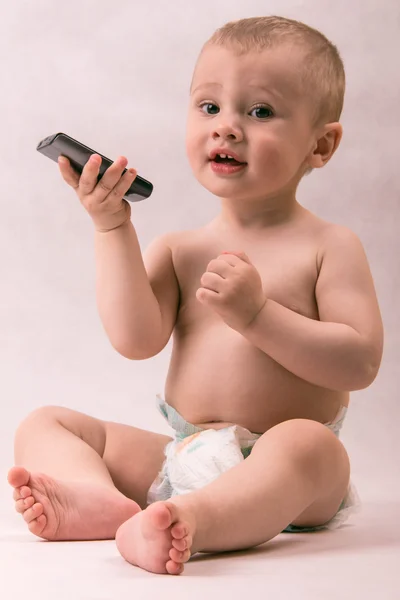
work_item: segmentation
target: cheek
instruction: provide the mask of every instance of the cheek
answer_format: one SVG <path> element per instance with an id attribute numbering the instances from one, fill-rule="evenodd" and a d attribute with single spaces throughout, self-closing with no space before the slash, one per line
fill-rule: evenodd
<path id="1" fill-rule="evenodd" d="M 190 167 L 191 167 L 192 171 L 196 170 L 196 166 L 198 162 L 198 158 L 196 155 L 196 147 L 193 138 L 188 137 L 186 140 L 186 153 Z"/>
<path id="2" fill-rule="evenodd" d="M 185 143 L 186 145 L 186 152 L 189 157 L 189 158 L 193 155 L 195 144 L 192 134 L 190 131 L 187 131 Z"/>
<path id="3" fill-rule="evenodd" d="M 264 147 L 260 160 L 258 163 L 258 170 L 262 177 L 268 180 L 270 183 L 275 180 L 280 180 L 282 176 L 288 168 L 288 158 L 283 148 L 272 144 L 268 148 Z"/>
<path id="4" fill-rule="evenodd" d="M 197 156 L 201 150 L 201 147 L 198 133 L 193 125 L 189 122 L 187 125 L 185 142 L 186 148 L 186 152 L 189 159 L 190 165 L 195 161 Z"/>
<path id="5" fill-rule="evenodd" d="M 294 168 L 296 168 L 298 158 L 295 149 L 290 143 L 286 144 L 278 140 L 271 140 L 270 143 L 264 143 L 262 149 L 260 147 L 260 160 L 258 164 L 260 171 L 264 173 L 270 180 L 271 176 L 275 178 L 285 175 Z"/>
<path id="6" fill-rule="evenodd" d="M 262 168 L 266 170 L 270 170 L 270 169 L 274 170 L 279 167 L 282 162 L 282 154 L 280 150 L 275 146 L 271 145 L 271 146 L 265 149 L 264 150 L 261 155 L 262 156 L 261 163 Z"/>

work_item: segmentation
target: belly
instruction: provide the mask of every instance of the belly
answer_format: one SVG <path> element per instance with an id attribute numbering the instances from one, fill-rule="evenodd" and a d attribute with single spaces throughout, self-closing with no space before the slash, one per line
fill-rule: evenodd
<path id="1" fill-rule="evenodd" d="M 309 418 L 325 424 L 336 416 L 341 404 L 348 405 L 348 394 L 327 389 L 308 383 L 288 371 L 225 324 L 219 322 L 207 327 L 197 328 L 189 332 L 175 332 L 171 360 L 166 383 L 165 398 L 188 422 L 203 427 L 219 428 L 232 424 L 238 424 L 256 433 L 263 433 L 280 422 L 295 418 Z"/>

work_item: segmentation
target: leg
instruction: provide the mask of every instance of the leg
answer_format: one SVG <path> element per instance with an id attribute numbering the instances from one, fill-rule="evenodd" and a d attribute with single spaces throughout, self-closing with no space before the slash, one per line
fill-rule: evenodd
<path id="1" fill-rule="evenodd" d="M 313 526 L 325 523 L 335 514 L 346 492 L 350 474 L 349 460 L 343 445 L 328 428 L 316 422 L 302 419 L 294 419 L 280 424 L 272 428 L 257 441 L 250 456 L 245 460 L 202 489 L 180 496 L 176 496 L 166 502 L 157 502 L 119 527 L 116 538 L 119 550 L 126 560 L 155 572 L 182 573 L 183 565 L 193 553 L 200 551 L 213 552 L 247 548 L 261 544 L 275 537 L 290 523 Z"/>
<path id="2" fill-rule="evenodd" d="M 22 514 L 31 532 L 47 539 L 113 539 L 117 529 L 125 520 L 146 506 L 147 490 L 160 469 L 163 461 L 163 449 L 171 438 L 126 425 L 102 421 L 63 407 L 46 406 L 34 411 L 19 426 L 15 439 L 15 459 L 17 467 L 11 469 L 8 476 L 9 483 L 15 488 L 14 495 L 17 511 Z"/>

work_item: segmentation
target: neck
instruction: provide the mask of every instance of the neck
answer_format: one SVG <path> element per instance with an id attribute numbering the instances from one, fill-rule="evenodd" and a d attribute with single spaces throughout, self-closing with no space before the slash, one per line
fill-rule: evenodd
<path id="1" fill-rule="evenodd" d="M 291 202 L 287 202 L 277 203 L 264 201 L 259 203 L 246 203 L 242 201 L 233 201 L 230 199 L 221 199 L 222 208 L 220 213 L 214 220 L 214 224 L 219 227 L 221 231 L 244 232 L 261 232 L 282 226 L 294 221 L 306 211 L 295 199 Z"/>

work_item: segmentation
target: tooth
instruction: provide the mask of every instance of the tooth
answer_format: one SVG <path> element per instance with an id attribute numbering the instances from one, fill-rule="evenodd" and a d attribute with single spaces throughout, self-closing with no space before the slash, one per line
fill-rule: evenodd
<path id="1" fill-rule="evenodd" d="M 218 155 L 221 157 L 219 158 L 227 158 L 227 155 L 223 154 Z"/>

